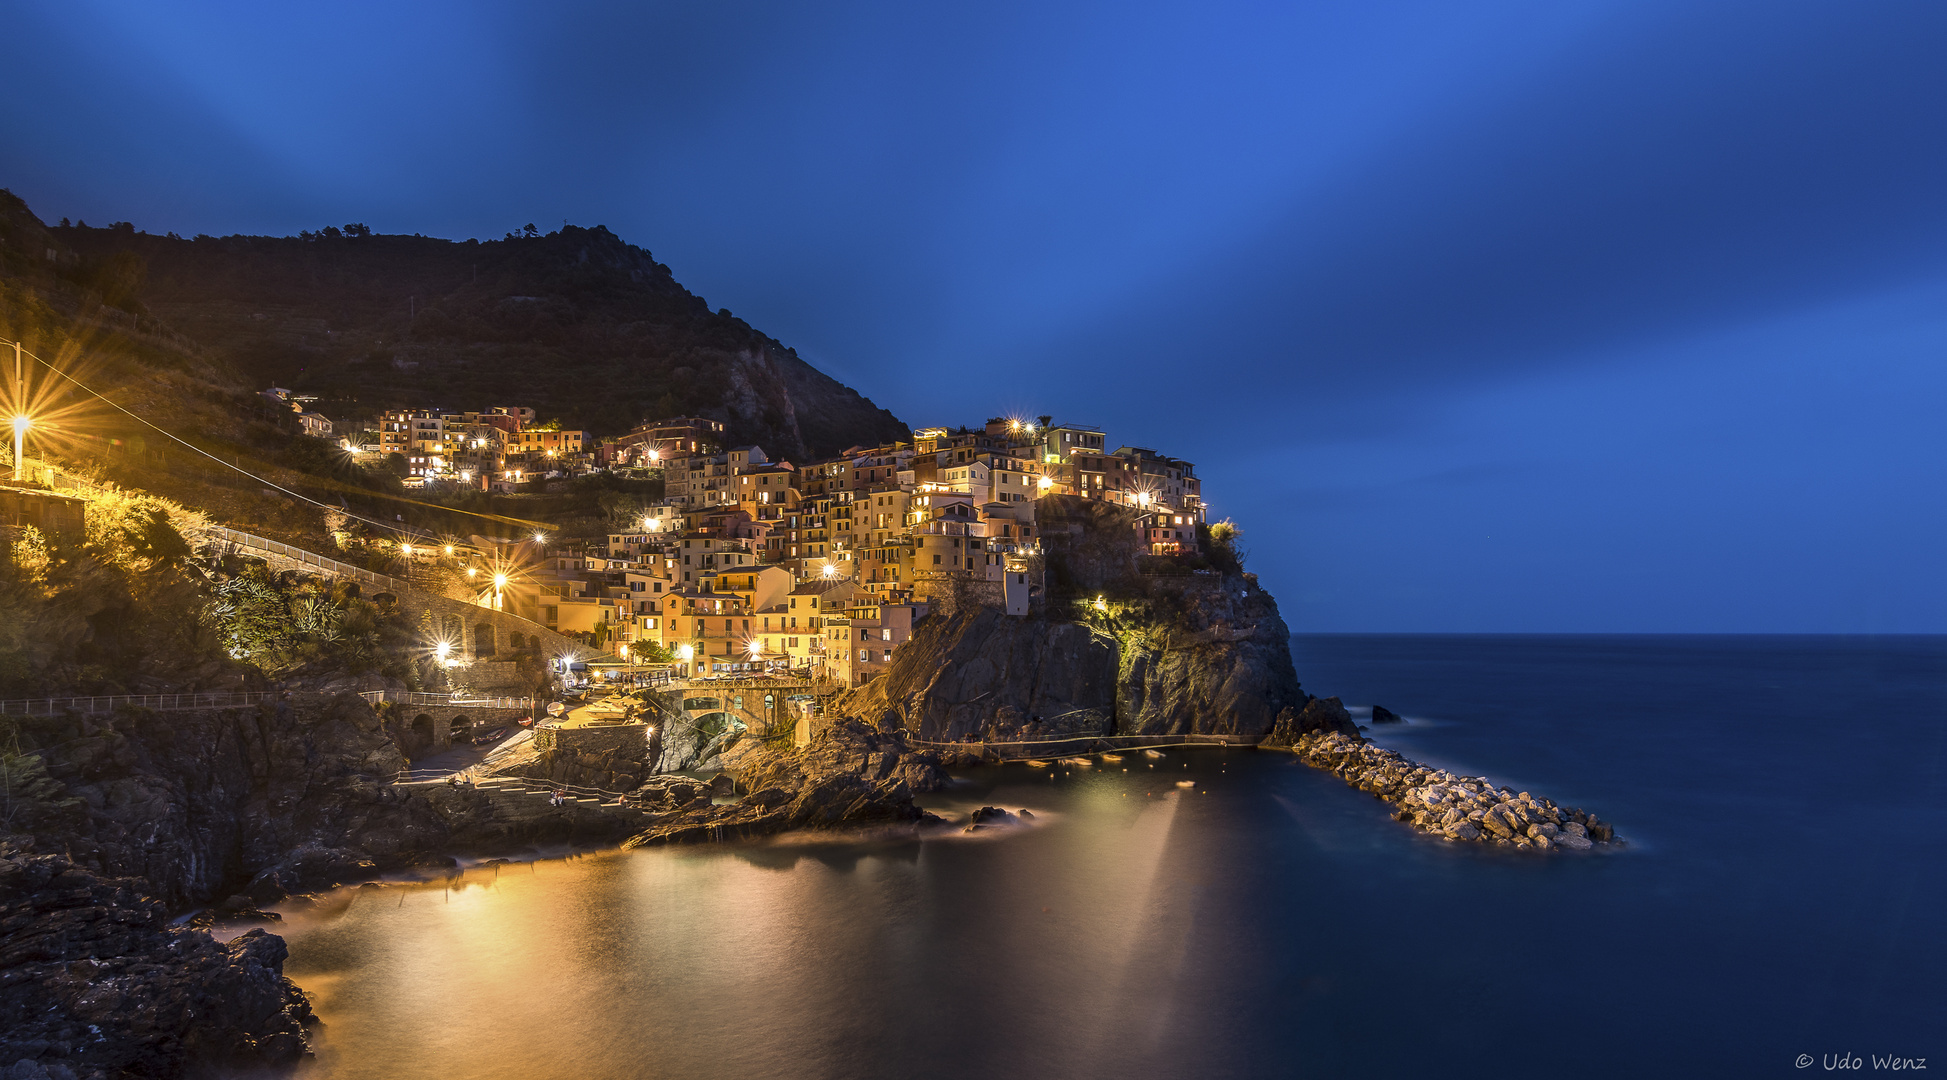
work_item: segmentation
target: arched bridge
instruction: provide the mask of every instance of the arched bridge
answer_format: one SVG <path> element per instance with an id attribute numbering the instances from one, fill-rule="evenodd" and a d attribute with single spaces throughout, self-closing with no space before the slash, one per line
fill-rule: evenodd
<path id="1" fill-rule="evenodd" d="M 524 697 L 457 698 L 450 695 L 399 691 L 370 691 L 359 695 L 375 706 L 390 701 L 401 739 L 410 758 L 418 758 L 447 749 L 457 741 L 470 740 L 475 731 L 513 722 L 523 716 L 532 715 L 533 699 Z"/>

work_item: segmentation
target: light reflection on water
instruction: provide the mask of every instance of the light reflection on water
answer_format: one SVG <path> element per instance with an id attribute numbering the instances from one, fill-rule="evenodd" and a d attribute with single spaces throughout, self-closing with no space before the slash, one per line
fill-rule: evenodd
<path id="1" fill-rule="evenodd" d="M 1117 773 L 1048 778 L 1015 767 L 977 800 L 934 800 L 967 808 L 989 802 L 1038 811 L 1036 824 L 999 832 L 845 842 L 826 837 L 790 838 L 759 846 L 600 854 L 570 859 L 479 867 L 444 881 L 343 891 L 315 910 L 287 909 L 283 933 L 293 948 L 289 969 L 324 1018 L 314 1075 L 350 1078 L 460 1072 L 471 1077 L 620 1076 L 855 1076 L 941 1041 L 996 1038 L 1039 1046 L 1033 1068 L 1069 1075 L 1168 1014 L 1167 976 L 1185 960 L 1183 887 L 1197 874 L 1198 852 L 1171 843 L 1180 803 L 1199 796 L 1164 783 Z"/>
<path id="2" fill-rule="evenodd" d="M 1868 1046 L 1919 1056 L 1938 1043 L 1947 937 L 1924 900 L 1947 891 L 1947 813 L 1936 780 L 1947 753 L 1947 641 L 1302 638 L 1298 652 L 1309 682 L 1442 722 L 1376 734 L 1411 754 L 1589 806 L 1648 843 L 1624 855 L 1541 857 L 1432 840 L 1388 819 L 1386 806 L 1280 754 L 1211 750 L 1060 775 L 1019 766 L 984 771 L 931 803 L 963 812 L 984 803 L 1035 811 L 1038 825 L 1007 834 L 614 853 L 468 870 L 460 885 L 351 890 L 316 912 L 289 912 L 290 974 L 313 995 L 324 1026 L 313 1076 L 533 1080 L 557 1077 L 1048 1077 L 1485 1076 L 1774 1075 L 1798 1054 Z"/>

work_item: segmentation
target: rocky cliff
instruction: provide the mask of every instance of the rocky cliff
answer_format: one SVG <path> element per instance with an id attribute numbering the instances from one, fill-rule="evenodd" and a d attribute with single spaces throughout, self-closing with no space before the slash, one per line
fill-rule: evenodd
<path id="1" fill-rule="evenodd" d="M 218 1066 L 242 1069 L 290 1064 L 308 1052 L 304 1030 L 312 1015 L 302 993 L 282 973 L 284 941 L 256 929 L 224 945 L 201 931 L 169 927 L 167 912 L 138 879 L 101 879 L 61 857 L 0 854 L 0 1059 L 0 1073 L 10 1078 L 159 1077 Z"/>
<path id="2" fill-rule="evenodd" d="M 1011 617 L 991 609 L 927 618 L 898 652 L 887 675 L 847 695 L 837 706 L 842 713 L 875 722 L 888 715 L 917 737 L 932 740 L 1033 738 L 1059 734 L 1145 735 L 1224 734 L 1251 741 L 1269 734 L 1280 718 L 1299 716 L 1309 699 L 1300 686 L 1289 654 L 1289 633 L 1272 598 L 1249 574 L 1158 578 L 1143 585 L 1141 593 L 1072 608 L 1072 618 Z"/>
<path id="3" fill-rule="evenodd" d="M 540 842 L 619 842 L 636 824 L 585 806 L 549 808 L 545 801 L 462 787 L 389 784 L 404 763 L 385 717 L 355 695 L 304 695 L 266 703 L 262 708 L 9 719 L 0 815 L 0 1063 L 7 1075 L 173 1076 L 193 1066 L 275 1064 L 305 1053 L 303 1001 L 282 977 L 283 943 L 258 933 L 224 947 L 202 933 L 167 928 L 168 913 L 215 900 L 233 912 L 399 869 L 451 866 L 453 852 L 514 851 Z"/>
<path id="4" fill-rule="evenodd" d="M 454 850 L 480 851 L 573 839 L 619 839 L 624 830 L 601 836 L 601 819 L 530 818 L 497 805 L 488 793 L 436 785 L 392 785 L 404 763 L 388 718 L 354 695 L 302 695 L 248 709 L 158 712 L 130 709 L 108 716 L 38 717 L 19 721 L 21 791 L 33 793 L 14 802 L 6 826 L 21 849 L 63 853 L 90 873 L 144 879 L 151 895 L 173 909 L 243 894 L 256 904 L 418 865 L 447 865 Z"/>

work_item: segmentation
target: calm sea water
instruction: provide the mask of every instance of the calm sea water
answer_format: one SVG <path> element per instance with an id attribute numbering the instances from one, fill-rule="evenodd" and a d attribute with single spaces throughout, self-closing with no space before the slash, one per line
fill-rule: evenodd
<path id="1" fill-rule="evenodd" d="M 936 805 L 1031 807 L 1040 824 L 1015 834 L 890 843 L 782 842 L 756 847 L 604 855 L 471 870 L 462 885 L 349 891 L 322 912 L 289 915 L 290 970 L 324 1017 L 316 1076 L 533 1080 L 557 1077 L 1518 1077 L 1785 1076 L 1819 1074 L 1836 1054 L 1923 1056 L 1947 1070 L 1947 639 L 1297 636 L 1293 651 L 1307 689 L 1399 711 L 1414 722 L 1376 736 L 1411 756 L 1589 807 L 1614 822 L 1635 846 L 1611 857 L 1537 857 L 1429 840 L 1388 819 L 1385 806 L 1279 754 L 1211 750 L 1054 777 L 1022 766 L 987 771 Z"/>

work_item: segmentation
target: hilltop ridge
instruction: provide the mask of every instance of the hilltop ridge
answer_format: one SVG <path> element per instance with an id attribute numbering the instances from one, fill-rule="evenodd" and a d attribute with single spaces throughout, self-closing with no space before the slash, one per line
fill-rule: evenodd
<path id="1" fill-rule="evenodd" d="M 665 264 L 601 226 L 519 234 L 487 241 L 376 234 L 333 227 L 295 237 L 150 235 L 125 222 L 99 228 L 63 222 L 44 231 L 95 271 L 89 277 L 109 303 L 160 318 L 256 387 L 275 384 L 321 397 L 325 409 L 367 414 L 394 407 L 459 407 L 464 400 L 520 403 L 571 426 L 615 434 L 647 417 L 688 414 L 724 420 L 729 438 L 788 456 L 828 455 L 856 442 L 910 437 L 898 418 L 800 359 L 794 350 L 682 287 Z"/>

